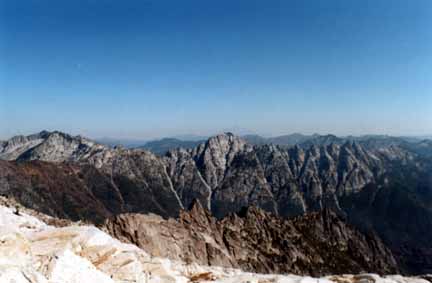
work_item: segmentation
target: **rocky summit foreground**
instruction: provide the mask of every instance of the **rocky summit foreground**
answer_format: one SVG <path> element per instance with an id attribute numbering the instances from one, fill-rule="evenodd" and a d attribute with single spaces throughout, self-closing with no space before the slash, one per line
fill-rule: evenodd
<path id="1" fill-rule="evenodd" d="M 267 275 L 248 273 L 235 269 L 203 266 L 149 256 L 146 252 L 133 245 L 121 243 L 95 227 L 89 226 L 82 226 L 72 223 L 68 226 L 58 227 L 48 225 L 32 215 L 36 215 L 40 218 L 41 214 L 23 208 L 9 207 L 3 201 L 0 207 L 0 283 L 73 283 L 77 282 L 84 283 L 124 283 L 128 282 L 145 283 L 168 283 L 209 282 L 244 283 L 248 282 L 261 283 L 349 283 L 364 282 L 387 283 L 431 283 L 425 279 L 418 277 L 403 277 L 399 275 L 381 277 L 373 274 L 328 276 L 321 278 L 315 278 L 290 275 Z M 46 216 L 42 219 L 51 219 Z"/>
<path id="2" fill-rule="evenodd" d="M 173 219 L 165 220 L 159 216 L 138 214 L 123 214 L 112 218 L 105 224 L 108 231 L 118 239 L 135 244 L 151 254 L 188 262 L 196 262 L 201 264 L 239 268 L 246 271 L 265 273 L 289 273 L 318 276 L 334 274 L 370 272 L 385 274 L 393 274 L 399 271 L 391 252 L 375 234 L 364 235 L 348 225 L 329 209 L 318 213 L 313 213 L 288 220 L 274 216 L 256 207 L 250 207 L 239 214 L 232 214 L 218 221 L 196 201 L 190 211 L 182 211 L 178 221 Z"/>

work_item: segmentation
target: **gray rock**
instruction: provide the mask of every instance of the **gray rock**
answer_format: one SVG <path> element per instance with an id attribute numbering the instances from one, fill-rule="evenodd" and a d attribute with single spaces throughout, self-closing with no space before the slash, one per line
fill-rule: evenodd
<path id="1" fill-rule="evenodd" d="M 28 161 L 70 162 L 80 164 L 75 166 L 93 166 L 86 178 L 87 182 L 93 178 L 105 180 L 99 189 L 94 182 L 90 182 L 90 188 L 96 190 L 94 202 L 101 202 L 104 207 L 99 209 L 101 218 L 122 212 L 156 213 L 165 217 L 177 217 L 181 209 L 189 207 L 195 198 L 218 219 L 252 205 L 281 216 L 289 217 L 330 208 L 363 230 L 375 229 L 392 248 L 400 262 L 411 272 L 432 271 L 431 253 L 432 233 L 432 162 L 419 154 L 427 149 L 429 143 L 423 141 L 415 149 L 396 139 L 340 139 L 333 136 L 315 136 L 309 145 L 302 144 L 289 147 L 267 144 L 252 146 L 242 139 L 229 133 L 218 135 L 192 149 L 174 149 L 162 157 L 141 149 L 111 148 L 78 136 L 74 137 L 58 132 L 44 132 L 27 137 L 16 137 L 0 144 L 0 159 Z M 18 188 L 10 189 L 13 180 L 31 177 L 29 172 L 20 167 L 0 180 L 0 191 L 6 191 L 28 201 Z M 75 210 L 59 214 L 68 216 L 72 215 L 82 217 L 88 214 L 79 213 L 79 205 L 87 205 L 69 196 L 64 199 L 74 205 L 66 208 Z M 26 187 L 34 196 L 34 205 L 44 207 L 41 202 L 50 203 L 49 193 L 42 195 L 40 191 L 32 190 L 32 182 Z M 74 189 L 85 192 L 89 190 L 89 184 L 83 184 Z M 51 174 L 54 184 L 61 184 L 55 174 Z M 52 185 L 49 190 L 56 191 L 58 185 Z"/>

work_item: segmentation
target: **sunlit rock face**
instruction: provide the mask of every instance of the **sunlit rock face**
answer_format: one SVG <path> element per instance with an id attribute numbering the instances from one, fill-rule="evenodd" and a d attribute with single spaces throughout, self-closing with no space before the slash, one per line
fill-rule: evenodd
<path id="1" fill-rule="evenodd" d="M 80 136 L 72 136 L 59 132 L 43 132 L 30 136 L 17 136 L 0 144 L 0 159 L 24 161 L 73 162 L 77 164 L 94 166 L 100 174 L 109 177 L 103 183 L 112 185 L 112 198 L 118 203 L 108 206 L 124 212 L 153 212 L 165 217 L 178 215 L 180 209 L 189 207 L 194 199 L 198 200 L 217 217 L 223 217 L 229 213 L 238 211 L 243 207 L 254 205 L 284 217 L 296 215 L 329 207 L 341 213 L 347 213 L 341 205 L 341 198 L 359 193 L 367 186 L 379 184 L 381 179 L 391 168 L 391 162 L 395 160 L 403 164 L 411 162 L 415 154 L 398 147 L 368 147 L 352 141 L 333 143 L 311 144 L 308 148 L 297 146 L 287 148 L 271 145 L 252 146 L 241 138 L 229 133 L 221 134 L 210 138 L 205 142 L 192 149 L 181 149 L 171 150 L 163 158 L 143 149 L 110 148 Z"/>
<path id="2" fill-rule="evenodd" d="M 339 196 L 359 192 L 368 184 L 376 182 L 378 177 L 386 171 L 385 160 L 399 159 L 404 160 L 409 159 L 409 154 L 401 150 L 389 149 L 369 150 L 356 143 L 313 145 L 306 149 L 297 146 L 287 149 L 272 145 L 252 146 L 241 138 L 229 133 L 214 136 L 195 148 L 186 150 L 182 149 L 172 150 L 163 157 L 156 156 L 148 151 L 139 149 L 112 148 L 102 145 L 80 136 L 72 136 L 59 132 L 42 132 L 36 135 L 15 137 L 0 144 L 0 159 L 25 161 L 70 162 L 93 165 L 102 173 L 109 176 L 112 183 L 119 188 L 123 196 L 125 210 L 131 212 L 152 211 L 164 216 L 176 216 L 181 208 L 189 207 L 193 199 L 197 199 L 217 217 L 222 217 L 229 213 L 250 205 L 254 205 L 283 216 L 290 216 L 331 206 L 335 209 L 340 210 Z M 170 198 L 169 210 L 165 210 L 159 198 Z"/>
<path id="3" fill-rule="evenodd" d="M 215 219 L 196 201 L 190 211 L 182 211 L 178 221 L 173 219 L 165 220 L 158 215 L 126 214 L 119 215 L 107 221 L 105 225 L 110 234 L 123 241 L 133 243 L 151 254 L 166 257 L 175 260 L 188 261 L 206 265 L 214 265 L 237 268 L 247 271 L 263 273 L 291 273 L 318 276 L 333 274 L 371 272 L 383 274 L 392 274 L 398 272 L 397 264 L 390 251 L 375 234 L 364 235 L 347 224 L 330 210 L 309 214 L 289 220 L 279 218 L 256 207 L 251 207 L 239 214 L 232 214 L 220 220 Z"/>
<path id="4" fill-rule="evenodd" d="M 263 283 L 267 282 L 278 283 L 338 283 L 342 282 L 353 283 L 359 282 L 392 283 L 430 283 L 425 279 L 414 277 L 403 277 L 398 275 L 382 277 L 373 274 L 328 276 L 321 278 L 315 278 L 290 275 L 268 275 L 249 273 L 234 269 L 204 266 L 193 263 L 186 263 L 150 256 L 144 251 L 133 245 L 122 243 L 112 238 L 104 232 L 92 226 L 82 226 L 72 223 L 68 226 L 58 227 L 48 225 L 32 215 L 47 219 L 51 218 L 23 208 L 9 207 L 7 202 L 2 201 L 0 207 L 0 283 L 94 283 L 133 282 L 146 283 L 228 282 L 244 283 L 249 282 Z"/>

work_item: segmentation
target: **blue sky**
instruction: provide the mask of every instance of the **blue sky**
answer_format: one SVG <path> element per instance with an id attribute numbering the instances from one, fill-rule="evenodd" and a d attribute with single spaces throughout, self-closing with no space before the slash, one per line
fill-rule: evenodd
<path id="1" fill-rule="evenodd" d="M 231 128 L 241 128 L 268 135 L 298 132 L 306 133 L 419 135 L 432 134 L 432 1 L 428 0 L 259 0 L 179 1 L 157 0 L 141 1 L 81 0 L 0 0 L 0 139 L 17 134 L 27 134 L 46 129 L 56 129 L 92 137 L 149 138 L 182 134 L 209 134 Z"/>

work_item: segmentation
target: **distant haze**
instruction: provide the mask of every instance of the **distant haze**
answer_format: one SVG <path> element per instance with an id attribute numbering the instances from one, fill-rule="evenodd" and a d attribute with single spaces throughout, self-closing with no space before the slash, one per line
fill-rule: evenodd
<path id="1" fill-rule="evenodd" d="M 155 138 L 191 135 L 206 136 L 231 129 L 236 132 L 275 136 L 294 132 L 345 135 L 379 134 L 400 135 L 432 135 L 432 0 L 403 0 L 283 0 L 265 1 L 249 0 L 193 1 L 137 0 L 123 1 L 105 0 L 49 1 L 29 0 L 24 2 L 5 0 L 0 5 L 0 140 L 19 134 L 28 134 L 44 130 L 56 130 L 98 138 L 151 140 Z"/>

